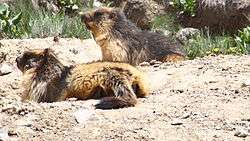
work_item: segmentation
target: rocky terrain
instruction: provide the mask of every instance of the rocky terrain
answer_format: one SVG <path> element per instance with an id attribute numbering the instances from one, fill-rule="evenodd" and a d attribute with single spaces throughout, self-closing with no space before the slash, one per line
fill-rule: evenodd
<path id="1" fill-rule="evenodd" d="M 97 110 L 93 107 L 99 100 L 94 100 L 78 101 L 73 98 L 67 101 L 51 103 L 45 103 L 21 102 L 19 96 L 22 89 L 19 84 L 21 73 L 17 68 L 15 62 L 15 57 L 25 50 L 33 48 L 44 48 L 49 47 L 53 48 L 60 59 L 66 65 L 88 62 L 100 59 L 101 55 L 99 47 L 92 40 L 62 39 L 55 43 L 51 37 L 45 39 L 9 40 L 0 40 L 0 115 L 0 140 L 8 141 L 16 140 L 20 141 L 27 140 L 72 140 L 76 141 L 85 140 L 89 141 L 98 140 L 103 141 L 112 140 L 116 141 L 151 140 L 161 141 L 165 140 L 172 141 L 245 141 L 250 140 L 250 56 L 213 56 L 180 62 L 175 64 L 152 61 L 148 63 L 144 63 L 137 67 L 148 75 L 151 89 L 151 95 L 147 98 L 139 99 L 139 104 L 135 107 L 113 110 Z"/>

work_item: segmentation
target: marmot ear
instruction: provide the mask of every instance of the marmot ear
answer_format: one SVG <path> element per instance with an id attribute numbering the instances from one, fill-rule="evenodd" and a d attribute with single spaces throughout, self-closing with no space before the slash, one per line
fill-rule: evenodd
<path id="1" fill-rule="evenodd" d="M 44 53 L 43 51 L 44 56 L 50 55 L 49 54 L 51 50 L 50 48 L 48 48 L 44 49 Z"/>

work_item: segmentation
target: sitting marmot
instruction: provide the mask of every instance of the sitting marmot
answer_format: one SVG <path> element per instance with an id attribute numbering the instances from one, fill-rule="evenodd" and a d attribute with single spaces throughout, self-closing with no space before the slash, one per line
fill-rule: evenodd
<path id="1" fill-rule="evenodd" d="M 112 109 L 133 106 L 137 103 L 137 97 L 144 97 L 148 95 L 148 87 L 144 78 L 143 73 L 138 70 L 134 67 L 128 64 L 123 63 L 101 62 L 97 62 L 67 67 L 61 64 L 51 49 L 46 49 L 42 50 L 32 50 L 24 53 L 16 59 L 18 68 L 23 72 L 23 85 L 24 89 L 23 98 L 37 102 L 52 102 L 64 100 L 71 97 L 75 97 L 83 100 L 91 98 L 102 98 L 101 102 L 95 107 L 103 109 Z"/>
<path id="2" fill-rule="evenodd" d="M 103 61 L 116 61 L 129 63 L 133 65 L 136 65 L 144 61 L 154 60 L 165 61 L 172 61 L 183 60 L 185 57 L 185 53 L 182 48 L 180 43 L 171 39 L 169 39 L 162 35 L 157 33 L 146 31 L 142 31 L 126 18 L 123 12 L 118 9 L 112 8 L 100 8 L 96 10 L 81 14 L 81 18 L 87 27 L 92 33 L 96 42 L 98 43 L 101 48 L 103 56 Z"/>

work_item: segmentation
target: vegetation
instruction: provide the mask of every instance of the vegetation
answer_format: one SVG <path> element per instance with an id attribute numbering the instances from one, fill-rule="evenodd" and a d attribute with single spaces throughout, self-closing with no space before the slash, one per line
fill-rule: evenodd
<path id="1" fill-rule="evenodd" d="M 239 45 L 234 37 L 228 36 L 212 36 L 208 33 L 206 34 L 202 34 L 198 35 L 194 38 L 189 40 L 186 44 L 187 55 L 189 59 L 193 59 L 197 57 L 202 57 L 213 54 L 217 55 L 220 54 L 233 54 L 237 55 L 242 54 L 246 54 L 247 52 L 245 47 L 241 45 Z"/>
<path id="2" fill-rule="evenodd" d="M 22 15 L 22 14 L 20 11 L 19 13 L 15 15 L 9 10 L 9 6 L 7 4 L 3 4 L 1 5 L 0 6 L 0 36 L 1 38 L 6 37 L 18 37 L 22 36 L 19 34 L 21 33 L 19 29 L 19 25 Z"/>
<path id="3" fill-rule="evenodd" d="M 7 9 L 16 16 L 13 18 L 15 22 L 9 26 L 6 27 L 6 30 L 4 30 L 1 33 L 5 35 L 4 38 L 42 38 L 52 36 L 56 36 L 61 35 L 59 36 L 67 38 L 71 37 L 82 38 L 82 39 L 91 37 L 89 33 L 83 24 L 81 24 L 80 17 L 79 19 L 78 15 L 72 16 L 66 15 L 66 10 L 64 7 L 60 12 L 56 13 L 43 9 L 38 9 L 38 10 L 34 8 L 30 0 L 16 0 L 15 5 L 9 6 L 11 7 Z M 7 4 L 1 4 L 1 6 L 5 5 Z M 64 5 L 67 6 L 68 2 Z"/>
<path id="4" fill-rule="evenodd" d="M 195 0 L 171 0 L 170 3 L 171 5 L 179 10 L 180 10 L 181 13 L 183 13 L 187 14 L 191 16 L 195 16 L 196 14 L 197 5 L 197 1 Z"/>
<path id="5" fill-rule="evenodd" d="M 247 27 L 245 28 L 241 31 L 239 31 L 239 35 L 237 36 L 236 37 L 236 42 L 237 42 L 240 47 L 241 45 L 243 49 L 244 48 L 249 54 L 250 52 L 250 27 Z"/>
<path id="6" fill-rule="evenodd" d="M 177 23 L 174 15 L 169 14 L 165 14 L 165 15 L 156 16 L 153 20 L 152 22 L 151 29 L 152 31 L 156 31 L 160 30 L 162 31 L 167 30 L 171 32 L 176 32 L 181 28 L 179 24 Z"/>
<path id="7" fill-rule="evenodd" d="M 79 5 L 81 5 L 80 1 L 78 0 L 58 0 L 58 4 L 61 8 L 65 8 L 69 10 L 74 10 L 72 11 L 77 10 L 79 9 Z"/>

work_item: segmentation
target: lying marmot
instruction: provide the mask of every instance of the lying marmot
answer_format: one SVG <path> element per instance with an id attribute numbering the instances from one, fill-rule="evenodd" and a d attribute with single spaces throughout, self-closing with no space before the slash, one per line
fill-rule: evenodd
<path id="1" fill-rule="evenodd" d="M 16 59 L 18 68 L 23 72 L 23 88 L 24 86 L 23 100 L 28 99 L 37 102 L 52 102 L 64 100 L 67 98 L 74 97 L 83 100 L 91 98 L 102 98 L 101 102 L 95 106 L 98 108 L 105 109 L 112 109 L 133 106 L 137 103 L 136 97 L 144 97 L 148 95 L 148 87 L 144 78 L 143 73 L 138 70 L 134 67 L 128 64 L 111 62 L 97 62 L 85 64 L 82 64 L 70 67 L 64 66 L 57 58 L 51 49 L 37 50 L 32 50 L 24 53 Z"/>
<path id="2" fill-rule="evenodd" d="M 133 65 L 136 65 L 144 61 L 154 60 L 153 59 L 161 61 L 172 61 L 183 60 L 185 57 L 185 53 L 182 49 L 180 43 L 173 40 L 169 39 L 162 35 L 157 33 L 146 31 L 142 31 L 126 18 L 123 12 L 118 9 L 112 8 L 100 8 L 96 10 L 81 14 L 82 23 L 83 21 L 86 26 L 92 33 L 96 42 L 98 43 L 101 48 L 103 56 L 103 61 L 116 61 L 129 63 Z"/>

